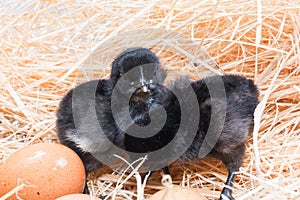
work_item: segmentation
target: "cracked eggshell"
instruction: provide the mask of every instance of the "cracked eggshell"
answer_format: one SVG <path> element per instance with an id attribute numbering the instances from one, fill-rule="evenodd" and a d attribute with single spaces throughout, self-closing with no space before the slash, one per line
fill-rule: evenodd
<path id="1" fill-rule="evenodd" d="M 9 200 L 14 199 L 18 199 L 17 196 L 24 200 L 54 199 L 67 194 L 78 193 L 82 193 L 84 188 L 86 175 L 82 161 L 74 151 L 63 145 L 51 143 L 41 143 L 37 144 L 31 145 L 19 150 L 6 159 L 4 163 L 0 167 L 0 197 L 6 194 L 17 186 L 25 183 L 25 187 L 8 198 Z"/>
<path id="2" fill-rule="evenodd" d="M 177 186 L 173 186 L 173 187 L 164 189 L 159 191 L 150 197 L 148 200 L 207 200 L 204 196 L 200 194 L 199 190 L 198 190 L 195 188 L 190 188 Z"/>

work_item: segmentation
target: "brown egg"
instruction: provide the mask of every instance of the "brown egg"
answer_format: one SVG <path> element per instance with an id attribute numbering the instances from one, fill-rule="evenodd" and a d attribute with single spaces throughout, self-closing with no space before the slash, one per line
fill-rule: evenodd
<path id="1" fill-rule="evenodd" d="M 81 160 L 75 152 L 63 145 L 50 143 L 39 143 L 24 148 L 14 153 L 0 166 L 0 197 L 6 194 L 17 186 L 25 183 L 25 187 L 7 199 L 17 199 L 17 195 L 24 200 L 29 200 L 54 199 L 63 195 L 82 192 L 85 184 L 85 172 L 83 164 Z"/>
<path id="2" fill-rule="evenodd" d="M 91 197 L 90 195 L 84 194 L 68 194 L 70 195 L 66 195 L 55 199 L 56 200 L 99 200 L 99 199 L 95 197 Z"/>
<path id="3" fill-rule="evenodd" d="M 172 188 L 167 188 L 160 191 L 156 193 L 147 200 L 207 200 L 203 195 L 202 196 L 198 190 L 194 188 L 189 188 L 177 186 L 173 186 Z"/>

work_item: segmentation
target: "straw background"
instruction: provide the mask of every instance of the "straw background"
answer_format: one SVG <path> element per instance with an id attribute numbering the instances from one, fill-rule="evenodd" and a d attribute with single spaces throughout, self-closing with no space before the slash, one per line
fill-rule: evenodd
<path id="1" fill-rule="evenodd" d="M 140 0 L 136 1 L 48 1 L 8 1 L 2 0 L 0 7 L 0 144 L 0 163 L 17 150 L 27 145 L 39 142 L 56 142 L 55 129 L 56 111 L 60 100 L 66 92 L 81 82 L 96 78 L 107 78 L 112 60 L 120 51 L 130 46 L 138 46 L 151 47 L 159 56 L 162 63 L 170 73 L 184 74 L 196 79 L 213 73 L 238 74 L 254 79 L 260 91 L 260 103 L 255 114 L 255 130 L 248 144 L 245 158 L 234 186 L 234 195 L 238 200 L 249 199 L 300 199 L 300 21 L 300 1 L 294 0 L 239 1 L 235 0 L 208 1 L 189 0 L 183 1 L 175 0 L 153 1 Z M 205 160 L 198 163 L 192 163 L 182 166 L 174 164 L 170 169 L 174 183 L 189 187 L 199 187 L 207 199 L 217 199 L 228 174 L 221 162 L 213 160 Z M 125 174 L 121 180 L 119 175 L 104 167 L 95 175 L 90 178 L 89 185 L 95 195 L 111 194 L 114 199 L 142 199 L 141 196 L 148 197 L 162 187 L 160 182 L 161 176 L 158 172 L 154 173 L 149 182 L 144 188 L 137 183 L 133 174 Z M 206 61 L 210 67 L 196 64 L 202 60 Z M 145 32 L 151 28 L 152 34 L 146 37 Z M 130 179 L 123 182 L 125 177 Z"/>

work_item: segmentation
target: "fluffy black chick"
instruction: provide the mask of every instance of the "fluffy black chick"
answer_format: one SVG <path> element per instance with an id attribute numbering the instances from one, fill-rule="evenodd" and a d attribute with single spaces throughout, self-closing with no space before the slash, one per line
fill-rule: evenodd
<path id="1" fill-rule="evenodd" d="M 59 105 L 56 124 L 58 138 L 61 143 L 69 147 L 75 151 L 83 161 L 86 171 L 89 172 L 97 169 L 101 166 L 101 162 L 94 156 L 109 151 L 111 144 L 106 142 L 106 138 L 116 143 L 120 142 L 122 139 L 118 132 L 117 126 L 115 125 L 112 114 L 110 111 L 110 99 L 112 88 L 112 84 L 110 80 L 100 79 L 87 82 L 79 85 L 75 88 L 69 91 L 62 99 Z"/>
<path id="2" fill-rule="evenodd" d="M 112 76 L 116 74 L 122 78 L 118 78 L 119 81 L 114 85 L 111 102 L 113 106 L 114 116 L 120 130 L 124 133 L 125 138 L 130 137 L 132 132 L 137 133 L 143 129 L 133 129 L 144 127 L 150 124 L 151 120 L 150 115 L 150 109 L 156 108 L 158 100 L 163 102 L 164 96 L 159 96 L 160 92 L 161 86 L 166 76 L 166 72 L 162 69 L 159 61 L 155 54 L 148 50 L 137 48 L 138 49 L 133 48 L 124 52 L 116 58 L 112 66 L 119 66 L 117 67 L 113 67 Z M 130 149 L 128 144 L 124 146 L 126 150 Z M 152 127 L 153 129 L 157 129 L 157 127 Z M 117 71 L 113 69 L 119 69 Z"/>
<path id="3" fill-rule="evenodd" d="M 229 199 L 233 200 L 231 187 L 235 177 L 235 174 L 239 169 L 243 161 L 245 150 L 245 144 L 252 133 L 254 125 L 254 111 L 258 104 L 258 91 L 253 81 L 242 76 L 232 75 L 225 75 L 223 76 L 212 76 L 196 82 L 192 82 L 191 85 L 197 97 L 199 104 L 200 114 L 199 127 L 195 139 L 187 151 L 180 157 L 179 161 L 186 161 L 197 160 L 207 153 L 207 156 L 211 156 L 221 160 L 227 168 L 228 173 L 228 177 L 225 184 L 230 187 L 224 187 L 220 199 Z M 221 95 L 223 88 L 226 96 Z M 199 150 L 203 148 L 203 154 Z"/>
<path id="4" fill-rule="evenodd" d="M 160 130 L 156 136 L 147 138 L 141 138 L 124 135 L 125 145 L 128 151 L 135 152 L 153 152 L 159 147 L 166 145 L 166 142 L 172 142 L 171 149 L 165 154 L 168 156 L 161 155 L 160 159 L 163 160 L 178 156 L 177 162 L 187 162 L 196 161 L 208 156 L 211 156 L 221 160 L 225 165 L 228 171 L 228 178 L 226 182 L 226 186 L 232 186 L 235 175 L 242 163 L 245 151 L 245 144 L 253 129 L 253 119 L 254 111 L 258 103 L 258 91 L 253 81 L 241 76 L 231 75 L 225 75 L 223 76 L 212 76 L 198 81 L 192 82 L 184 78 L 177 79 L 169 88 L 161 87 L 160 92 L 156 94 L 153 98 L 160 101 L 156 102 L 164 107 L 170 119 L 167 119 L 164 127 Z M 225 187 L 222 192 L 220 199 L 234 199 L 231 194 L 231 189 Z M 184 112 L 180 113 L 182 105 L 189 105 L 184 107 Z M 199 113 L 199 116 L 192 114 L 196 109 Z M 193 95 L 196 99 L 196 103 L 192 101 Z M 176 139 L 175 134 L 181 134 Z M 181 131 L 176 133 L 180 127 Z M 181 156 L 177 152 L 182 152 Z M 162 95 L 167 98 L 161 98 Z M 177 100 L 179 96 L 181 101 Z"/>
<path id="5" fill-rule="evenodd" d="M 87 173 L 97 169 L 102 165 L 99 158 L 107 157 L 107 160 L 113 159 L 114 150 L 112 150 L 114 146 L 118 146 L 119 148 L 123 148 L 124 131 L 119 128 L 119 122 L 124 124 L 124 117 L 120 113 L 125 110 L 126 105 L 120 103 L 122 99 L 124 100 L 135 91 L 139 91 L 143 94 L 147 94 L 155 89 L 154 83 L 162 82 L 165 76 L 164 71 L 160 69 L 159 61 L 155 54 L 146 48 L 130 48 L 118 55 L 113 62 L 110 79 L 107 80 L 103 79 L 90 81 L 79 85 L 67 93 L 62 99 L 59 105 L 56 124 L 58 138 L 61 143 L 71 148 L 77 153 L 83 162 Z M 117 108 L 116 114 L 113 112 L 112 108 Z M 123 126 L 127 127 L 131 125 L 126 124 Z"/>
<path id="6" fill-rule="evenodd" d="M 113 66 L 119 66 L 112 69 L 118 69 L 118 71 L 112 70 L 112 75 L 116 74 L 121 77 L 115 85 L 111 100 L 113 107 L 115 119 L 119 129 L 123 133 L 125 150 L 129 152 L 130 156 L 130 161 L 133 161 L 141 157 L 152 150 L 158 150 L 165 146 L 173 139 L 169 134 L 176 134 L 176 130 L 171 127 L 158 126 L 159 122 L 164 120 L 161 115 L 161 102 L 172 102 L 167 99 L 172 97 L 164 92 L 165 88 L 162 84 L 166 76 L 166 73 L 161 66 L 159 60 L 153 52 L 136 49 L 133 52 L 131 48 L 120 55 L 114 61 Z M 166 124 L 175 124 L 172 117 L 167 115 L 171 111 L 167 111 Z M 161 134 L 157 134 L 162 127 L 164 130 Z M 178 110 L 179 114 L 176 114 L 180 116 L 180 110 Z M 170 106 L 166 108 L 172 109 Z M 147 136 L 152 135 L 151 138 Z M 137 153 L 136 155 L 130 153 Z"/>

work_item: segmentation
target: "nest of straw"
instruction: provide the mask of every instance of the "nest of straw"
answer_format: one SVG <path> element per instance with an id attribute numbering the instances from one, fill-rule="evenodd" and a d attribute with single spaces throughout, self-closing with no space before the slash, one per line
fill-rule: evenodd
<path id="1" fill-rule="evenodd" d="M 80 82 L 98 78 L 106 78 L 109 73 L 112 60 L 118 53 L 130 46 L 140 46 L 152 48 L 158 55 L 172 78 L 173 74 L 189 75 L 193 79 L 198 79 L 211 74 L 238 74 L 254 79 L 260 91 L 260 103 L 255 114 L 255 126 L 253 136 L 249 141 L 245 158 L 234 186 L 234 194 L 237 199 L 300 199 L 300 193 L 300 47 L 300 1 L 231 1 L 227 0 L 217 1 L 198 1 L 194 0 L 182 1 L 63 1 L 65 2 L 40 0 L 41 1 L 2 1 L 0 7 L 1 21 L 0 38 L 0 95 L 0 163 L 17 150 L 32 143 L 43 142 L 57 142 L 55 128 L 56 112 L 60 98 Z M 90 190 L 96 195 L 110 194 L 115 199 L 141 199 L 149 196 L 161 188 L 161 175 L 156 171 L 147 185 L 141 185 L 136 179 L 136 174 L 115 172 L 103 167 L 89 179 Z M 221 162 L 214 160 L 205 160 L 198 163 L 190 163 L 183 166 L 174 164 L 170 168 L 174 183 L 190 187 L 198 187 L 207 199 L 217 199 L 226 177 L 226 171 Z"/>

